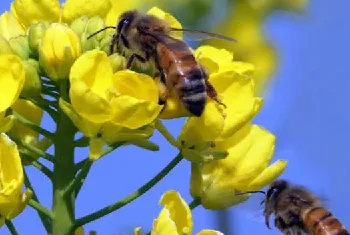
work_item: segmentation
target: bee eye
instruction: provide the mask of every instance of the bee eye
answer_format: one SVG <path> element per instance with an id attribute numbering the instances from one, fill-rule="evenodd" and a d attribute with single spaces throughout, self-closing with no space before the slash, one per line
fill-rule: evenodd
<path id="1" fill-rule="evenodd" d="M 124 19 L 123 21 L 123 25 L 129 24 L 130 21 L 128 19 Z"/>

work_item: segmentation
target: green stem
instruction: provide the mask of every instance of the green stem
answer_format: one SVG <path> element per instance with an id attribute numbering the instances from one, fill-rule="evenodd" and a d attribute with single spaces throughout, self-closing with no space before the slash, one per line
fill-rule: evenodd
<path id="1" fill-rule="evenodd" d="M 57 127 L 54 144 L 55 144 L 55 161 L 53 175 L 53 209 L 54 217 L 52 221 L 52 228 L 53 235 L 69 235 L 74 234 L 72 230 L 75 216 L 75 197 L 74 193 L 65 197 L 64 194 L 65 190 L 75 176 L 74 151 L 74 137 L 76 132 L 76 128 L 67 115 L 61 110 L 59 119 L 57 122 Z M 69 101 L 68 91 L 69 87 L 68 79 L 60 79 L 60 95 L 64 100 Z"/>
<path id="2" fill-rule="evenodd" d="M 35 104 L 35 105 L 39 107 L 48 113 L 55 122 L 57 123 L 59 117 L 59 113 L 53 109 L 48 105 L 44 101 L 44 99 L 39 99 L 25 98 L 28 100 Z"/>
<path id="3" fill-rule="evenodd" d="M 16 229 L 13 223 L 9 220 L 5 220 L 5 223 L 7 227 L 12 235 L 19 235 L 19 234 Z"/>
<path id="4" fill-rule="evenodd" d="M 125 144 L 125 142 L 118 142 L 116 143 L 115 143 L 111 145 L 102 151 L 101 156 L 99 159 L 100 159 L 116 149 L 121 146 Z M 80 161 L 81 162 L 76 163 L 75 168 L 76 173 L 78 171 L 84 166 L 87 161 L 89 161 L 89 158 L 86 158 Z"/>
<path id="5" fill-rule="evenodd" d="M 159 151 L 159 146 L 156 144 L 146 139 L 134 139 L 136 140 L 132 140 L 129 142 L 141 148 L 146 149 L 152 151 Z"/>
<path id="6" fill-rule="evenodd" d="M 15 111 L 13 110 L 12 109 L 12 113 L 16 118 L 17 120 L 27 127 L 40 134 L 48 138 L 52 139 L 53 137 L 53 133 L 50 132 L 45 129 L 44 129 L 28 120 Z"/>
<path id="7" fill-rule="evenodd" d="M 35 154 L 53 163 L 54 163 L 54 156 L 43 151 L 42 150 L 35 147 L 30 144 L 28 144 L 24 142 L 19 142 L 18 144 L 25 149 L 26 149 Z"/>
<path id="8" fill-rule="evenodd" d="M 54 216 L 52 212 L 52 211 L 45 207 L 35 200 L 34 199 L 30 199 L 28 202 L 28 205 L 32 207 L 34 209 L 39 213 L 42 215 L 46 216 L 50 219 L 52 219 Z"/>
<path id="9" fill-rule="evenodd" d="M 39 200 L 31 183 L 29 179 L 27 174 L 26 173 L 24 169 L 24 180 L 25 186 L 31 190 L 33 194 L 32 197 L 32 199 L 36 201 L 40 204 Z M 39 217 L 42 222 L 43 225 L 48 235 L 51 230 L 51 223 L 47 218 L 47 217 L 38 211 L 37 212 Z"/>
<path id="10" fill-rule="evenodd" d="M 162 179 L 184 158 L 181 154 L 178 154 L 172 161 L 155 176 L 145 184 L 138 189 L 121 200 L 103 208 L 91 214 L 85 216 L 76 220 L 75 224 L 75 228 L 82 226 L 88 223 L 98 219 L 102 217 L 123 207 L 134 200 L 138 198 L 148 191 Z"/>
<path id="11" fill-rule="evenodd" d="M 56 99 L 60 99 L 58 98 L 60 97 L 58 93 L 51 91 L 52 90 L 43 89 L 42 92 L 44 94 L 52 97 Z"/>
<path id="12" fill-rule="evenodd" d="M 65 190 L 63 194 L 64 197 L 69 196 L 74 190 L 76 195 L 76 197 L 78 193 L 77 191 L 79 188 L 79 192 L 81 187 L 92 165 L 93 161 L 89 160 L 85 162 L 85 163 L 78 174 L 77 175 L 70 183 Z"/>
<path id="13" fill-rule="evenodd" d="M 156 129 L 167 139 L 170 144 L 179 149 L 180 149 L 180 146 L 177 141 L 171 134 L 159 119 L 156 119 L 155 124 Z"/>
<path id="14" fill-rule="evenodd" d="M 49 170 L 51 169 L 49 169 L 41 163 L 37 161 L 32 161 L 31 164 L 32 165 L 39 170 L 44 174 L 50 179 L 52 179 L 53 175 L 52 171 Z"/>
<path id="15" fill-rule="evenodd" d="M 201 206 L 201 199 L 199 198 L 194 198 L 190 204 L 189 203 L 189 208 L 192 210 L 199 206 L 200 204 Z"/>
<path id="16" fill-rule="evenodd" d="M 82 137 L 74 141 L 75 148 L 76 147 L 84 147 L 89 146 L 89 142 L 90 138 L 85 136 L 82 136 Z"/>

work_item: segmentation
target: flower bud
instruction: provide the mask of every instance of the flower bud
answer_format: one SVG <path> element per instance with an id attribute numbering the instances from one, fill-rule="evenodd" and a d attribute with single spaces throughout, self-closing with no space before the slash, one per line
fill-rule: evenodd
<path id="1" fill-rule="evenodd" d="M 10 46 L 8 42 L 4 37 L 0 35 L 0 52 L 1 56 L 3 54 L 13 54 L 13 53 Z"/>
<path id="2" fill-rule="evenodd" d="M 44 22 L 40 22 L 31 26 L 30 27 L 28 31 L 28 39 L 29 47 L 34 54 L 37 55 L 38 53 L 38 48 L 41 41 L 43 37 L 45 32 L 50 25 L 50 23 L 45 21 Z"/>
<path id="3" fill-rule="evenodd" d="M 65 25 L 57 23 L 53 23 L 46 31 L 42 40 L 39 47 L 39 62 L 48 77 L 53 80 L 64 79 L 69 77 L 70 68 L 76 59 L 80 56 L 81 52 L 81 45 L 78 37 L 74 31 Z"/>
<path id="4" fill-rule="evenodd" d="M 82 16 L 73 21 L 71 25 L 69 26 L 71 27 L 73 31 L 75 31 L 80 38 L 82 46 L 83 51 L 88 51 L 94 49 L 100 49 L 101 47 L 101 42 L 105 37 L 106 32 L 104 31 L 101 32 L 88 39 L 89 36 L 101 29 L 105 27 L 104 21 L 101 17 L 97 16 L 90 18 L 86 16 Z"/>
<path id="5" fill-rule="evenodd" d="M 25 61 L 23 62 L 25 71 L 25 81 L 23 89 L 21 93 L 21 95 L 25 98 L 37 97 L 40 96 L 41 92 L 41 81 L 36 67 L 35 66 L 34 62 L 29 62 L 32 61 L 37 61 L 30 59 L 29 61 Z"/>
<path id="6" fill-rule="evenodd" d="M 87 24 L 89 20 L 89 17 L 87 16 L 81 16 L 73 21 L 70 25 L 70 27 L 79 37 L 85 32 Z"/>
<path id="7" fill-rule="evenodd" d="M 18 36 L 8 40 L 9 45 L 14 53 L 20 57 L 21 59 L 25 60 L 29 58 L 31 52 L 29 48 L 28 40 L 26 36 Z"/>
<path id="8" fill-rule="evenodd" d="M 101 40 L 100 45 L 100 50 L 104 51 L 107 54 L 111 53 L 109 51 L 110 45 L 114 32 L 107 32 L 104 38 Z"/>
<path id="9" fill-rule="evenodd" d="M 116 54 L 113 54 L 108 57 L 112 66 L 113 72 L 113 73 L 117 73 L 116 72 L 124 69 L 126 65 L 126 61 L 125 57 L 118 55 L 120 54 L 114 53 Z"/>

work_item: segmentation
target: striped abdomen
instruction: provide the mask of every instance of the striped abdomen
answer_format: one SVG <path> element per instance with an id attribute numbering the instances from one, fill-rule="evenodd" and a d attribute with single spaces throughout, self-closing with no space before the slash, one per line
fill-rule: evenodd
<path id="1" fill-rule="evenodd" d="M 157 49 L 159 66 L 164 72 L 166 76 L 166 80 L 165 82 L 168 87 L 175 89 L 176 93 L 188 111 L 196 116 L 201 116 L 204 109 L 207 97 L 205 75 L 193 55 L 186 43 L 180 40 L 172 39 L 168 38 L 162 43 L 158 44 Z"/>
<path id="2" fill-rule="evenodd" d="M 350 234 L 337 218 L 334 217 L 328 210 L 323 207 L 315 207 L 306 211 L 302 216 L 305 230 L 310 234 L 315 235 L 350 235 Z"/>

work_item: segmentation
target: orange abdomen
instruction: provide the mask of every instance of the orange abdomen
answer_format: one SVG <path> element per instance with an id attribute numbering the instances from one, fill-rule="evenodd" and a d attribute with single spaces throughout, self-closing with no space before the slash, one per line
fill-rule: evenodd
<path id="1" fill-rule="evenodd" d="M 315 207 L 308 210 L 302 215 L 304 227 L 308 234 L 315 235 L 350 235 L 350 234 L 340 222 L 340 221 L 331 214 L 328 210 L 323 207 Z"/>
<path id="2" fill-rule="evenodd" d="M 159 67 L 162 68 L 166 76 L 166 85 L 172 89 L 174 89 L 185 107 L 188 111 L 196 116 L 200 116 L 204 109 L 207 97 L 205 78 L 204 74 L 189 48 L 185 43 L 180 40 L 173 40 L 165 44 L 158 43 L 157 50 Z"/>

